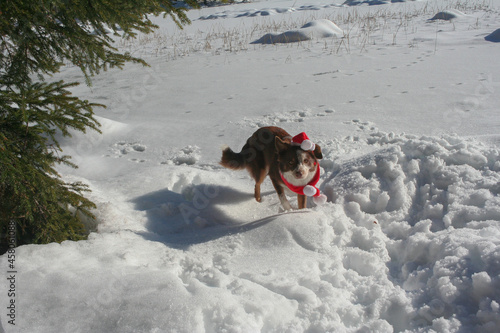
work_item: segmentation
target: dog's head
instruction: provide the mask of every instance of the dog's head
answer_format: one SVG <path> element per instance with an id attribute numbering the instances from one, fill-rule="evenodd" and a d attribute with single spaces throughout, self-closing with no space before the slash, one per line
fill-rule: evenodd
<path id="1" fill-rule="evenodd" d="M 311 179 L 317 170 L 318 160 L 323 158 L 320 145 L 315 145 L 314 151 L 305 151 L 300 148 L 300 146 L 293 145 L 276 136 L 276 149 L 278 156 L 279 168 L 281 172 L 287 179 L 301 181 Z"/>

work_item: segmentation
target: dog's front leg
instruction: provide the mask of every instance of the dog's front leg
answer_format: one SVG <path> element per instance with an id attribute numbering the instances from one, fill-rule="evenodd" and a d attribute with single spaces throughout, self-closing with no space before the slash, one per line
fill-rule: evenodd
<path id="1" fill-rule="evenodd" d="M 278 195 L 280 200 L 281 204 L 286 212 L 293 209 L 291 205 L 286 197 L 285 193 L 284 192 Z"/>
<path id="2" fill-rule="evenodd" d="M 298 207 L 299 209 L 303 209 L 306 208 L 307 204 L 307 197 L 304 195 L 299 194 L 297 195 Z"/>
<path id="3" fill-rule="evenodd" d="M 292 208 L 287 198 L 286 197 L 283 187 L 278 183 L 274 180 L 272 178 L 272 182 L 275 189 L 277 193 L 281 204 L 285 211 L 292 210 Z"/>

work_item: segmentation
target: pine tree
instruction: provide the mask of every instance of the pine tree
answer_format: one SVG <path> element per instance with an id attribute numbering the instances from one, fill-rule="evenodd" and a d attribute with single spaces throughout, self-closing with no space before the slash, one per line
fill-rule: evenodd
<path id="1" fill-rule="evenodd" d="M 1 0 L 0 5 L 0 232 L 5 240 L 8 230 L 11 237 L 14 233 L 16 244 L 58 242 L 68 239 L 75 240 L 86 238 L 86 232 L 79 216 L 83 214 L 92 217 L 91 209 L 96 206 L 83 195 L 89 190 L 85 184 L 64 182 L 56 170 L 57 163 L 73 166 L 69 156 L 63 155 L 57 140 L 58 135 L 69 136 L 71 130 L 85 131 L 90 130 L 99 131 L 99 124 L 94 115 L 93 108 L 102 106 L 71 95 L 68 89 L 78 84 L 61 81 L 48 83 L 44 78 L 58 72 L 65 62 L 79 67 L 85 75 L 86 83 L 90 85 L 92 76 L 112 67 L 121 68 L 127 61 L 147 65 L 143 60 L 121 52 L 113 46 L 113 35 L 92 33 L 110 28 L 114 34 L 134 38 L 137 33 L 150 33 L 156 28 L 147 15 L 162 15 L 171 17 L 179 27 L 189 23 L 184 7 L 176 7 L 172 0 L 84 0 Z M 196 6 L 196 0 L 185 0 L 188 6 Z M 14 223 L 15 231 L 11 230 Z"/>

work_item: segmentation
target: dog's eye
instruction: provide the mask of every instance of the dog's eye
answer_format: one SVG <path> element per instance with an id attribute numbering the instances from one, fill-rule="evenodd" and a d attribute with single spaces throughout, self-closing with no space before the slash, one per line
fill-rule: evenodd
<path id="1" fill-rule="evenodd" d="M 304 159 L 304 163 L 307 164 L 309 163 L 309 159 Z"/>
<path id="2" fill-rule="evenodd" d="M 289 165 L 294 165 L 294 161 L 292 159 L 290 162 L 289 160 Z"/>

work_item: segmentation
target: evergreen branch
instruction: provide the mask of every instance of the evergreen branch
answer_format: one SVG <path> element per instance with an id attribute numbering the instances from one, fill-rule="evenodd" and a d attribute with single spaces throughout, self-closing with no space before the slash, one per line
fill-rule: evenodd
<path id="1" fill-rule="evenodd" d="M 132 2 L 123 0 L 110 2 L 89 0 L 85 2 L 56 0 L 47 4 L 43 2 L 28 3 L 24 1 L 17 2 L 7 1 L 0 3 L 0 10 L 4 19 L 0 22 L 0 35 L 7 35 L 14 46 L 18 46 L 9 56 L 12 67 L 10 72 L 20 72 L 24 66 L 25 71 L 22 75 L 22 80 L 29 80 L 29 74 L 38 71 L 46 73 L 53 73 L 59 70 L 62 59 L 67 59 L 79 67 L 85 75 L 88 84 L 90 84 L 90 77 L 109 67 L 115 67 L 122 68 L 125 62 L 134 62 L 147 65 L 142 59 L 119 53 L 111 44 L 113 41 L 111 37 L 105 34 L 98 35 L 92 34 L 93 31 L 104 32 L 106 26 L 110 27 L 116 35 L 120 29 L 128 36 L 134 37 L 136 32 L 149 33 L 158 27 L 147 18 L 145 12 L 154 15 L 164 14 L 170 16 L 179 27 L 190 23 L 185 12 L 187 8 L 176 8 L 169 0 L 149 1 L 145 0 Z M 185 2 L 190 6 L 197 7 L 196 0 L 189 0 Z M 24 65 L 18 67 L 19 62 L 14 61 L 24 59 Z"/>
<path id="2" fill-rule="evenodd" d="M 58 140 L 61 136 L 70 136 L 73 131 L 86 132 L 88 128 L 99 132 L 100 125 L 94 115 L 94 108 L 103 106 L 72 96 L 69 89 L 78 84 L 61 81 L 46 83 L 43 76 L 57 73 L 66 60 L 79 67 L 90 85 L 92 76 L 111 67 L 122 68 L 127 61 L 147 65 L 144 60 L 120 53 L 113 45 L 113 37 L 103 33 L 108 26 L 116 36 L 121 33 L 132 38 L 139 33 L 151 33 L 156 27 L 147 15 L 162 15 L 171 17 L 179 27 L 189 23 L 186 13 L 187 8 L 176 8 L 171 0 L 138 0 L 133 2 L 125 0 L 36 0 L 2 0 L 0 7 L 0 234 L 6 231 L 8 221 L 16 219 L 18 243 L 43 243 L 68 239 L 78 240 L 85 237 L 85 229 L 77 213 L 81 213 L 92 218 L 92 210 L 96 205 L 82 195 L 90 189 L 82 183 L 65 183 L 55 168 L 60 163 L 76 168 L 67 155 L 60 155 L 62 150 Z M 196 0 L 185 0 L 188 5 L 197 7 Z"/>

